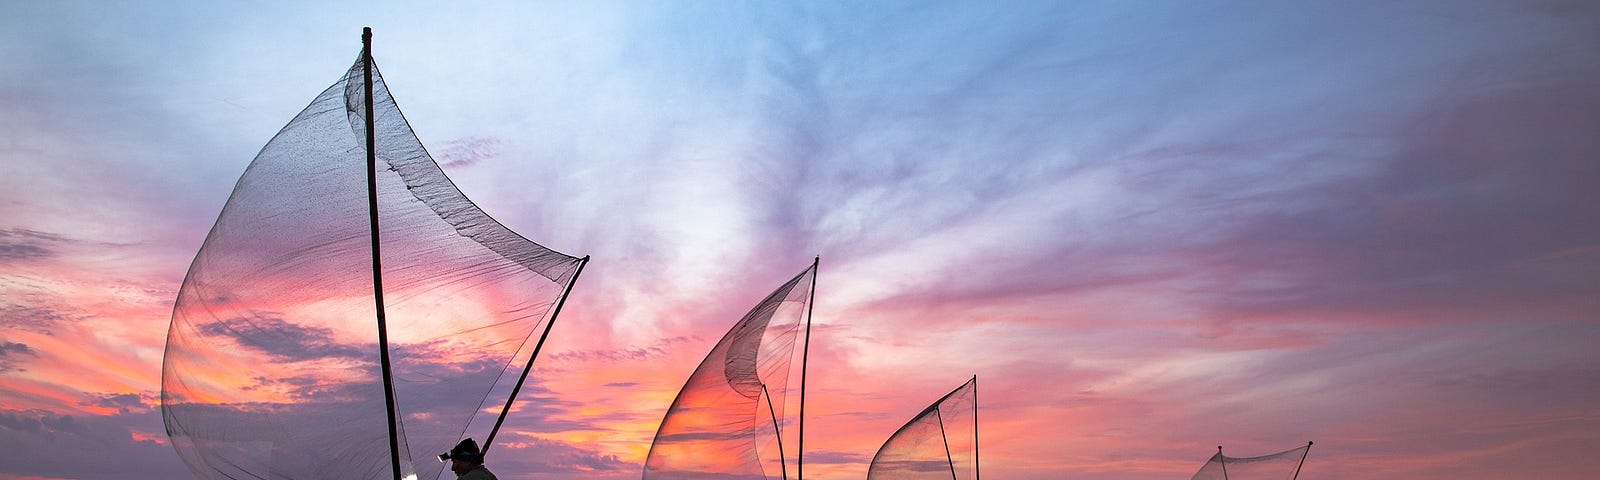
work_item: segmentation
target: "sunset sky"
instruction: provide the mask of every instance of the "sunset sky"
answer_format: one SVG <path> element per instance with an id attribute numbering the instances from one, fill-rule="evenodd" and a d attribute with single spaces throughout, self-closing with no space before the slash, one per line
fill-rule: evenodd
<path id="1" fill-rule="evenodd" d="M 0 480 L 190 478 L 164 432 L 159 404 L 165 335 L 184 274 L 244 168 L 271 137 L 357 59 L 362 26 L 373 27 L 376 62 L 411 126 L 463 193 L 512 230 L 567 255 L 591 256 L 508 424 L 510 444 L 490 465 L 502 479 L 639 479 L 653 433 L 687 375 L 744 312 L 820 256 L 807 385 L 806 478 L 861 479 L 882 441 L 932 402 L 977 374 L 982 472 L 990 479 L 1188 480 L 1222 444 L 1228 456 L 1259 456 L 1314 443 L 1299 479 L 1600 479 L 1600 157 L 1600 4 L 1588 1 L 1106 2 L 473 2 L 453 8 L 429 3 L 0 1 Z"/>

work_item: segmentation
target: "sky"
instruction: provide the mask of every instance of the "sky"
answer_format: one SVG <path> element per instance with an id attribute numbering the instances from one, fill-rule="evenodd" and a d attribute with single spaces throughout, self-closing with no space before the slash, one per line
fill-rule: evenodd
<path id="1" fill-rule="evenodd" d="M 1475 2 L 473 2 L 468 4 L 299 2 L 0 2 L 0 317 L 0 480 L 189 478 L 164 431 L 159 406 L 162 353 L 177 287 L 240 174 L 266 141 L 356 60 L 362 27 L 373 27 L 376 63 L 411 125 L 461 191 L 508 227 L 557 251 L 591 257 L 510 421 L 519 456 L 490 461 L 501 478 L 637 479 L 656 426 L 688 374 L 742 313 L 820 256 L 808 374 L 807 477 L 858 479 L 881 442 L 935 399 L 977 374 L 982 471 L 994 479 L 1188 479 L 1222 445 L 1229 456 L 1259 456 L 1314 443 L 1299 479 L 1597 478 L 1600 466 L 1600 230 L 1600 7 L 1585 1 Z"/>

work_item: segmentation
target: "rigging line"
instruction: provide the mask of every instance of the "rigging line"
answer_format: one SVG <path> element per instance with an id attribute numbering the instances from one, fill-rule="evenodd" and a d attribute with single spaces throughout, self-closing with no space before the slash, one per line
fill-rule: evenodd
<path id="1" fill-rule="evenodd" d="M 953 459 L 949 449 L 948 440 L 942 420 L 942 414 L 937 406 L 935 406 L 934 411 L 936 418 L 940 428 L 941 437 L 947 457 L 947 461 L 952 475 L 952 480 L 956 480 L 956 472 L 953 463 Z"/>
<path id="2" fill-rule="evenodd" d="M 777 440 L 778 454 L 780 461 L 780 465 L 784 479 L 787 480 L 786 460 L 783 453 L 781 430 L 778 423 L 770 394 L 765 383 L 761 384 L 762 391 L 767 400 L 770 415 L 772 419 Z"/>
<path id="3" fill-rule="evenodd" d="M 1302 454 L 1302 458 L 1299 463 L 1291 480 L 1297 480 L 1298 475 L 1303 466 L 1305 460 L 1313 443 L 1314 442 L 1308 441 L 1306 449 Z"/>
<path id="4" fill-rule="evenodd" d="M 978 423 L 978 408 L 976 374 L 971 379 L 973 386 L 973 446 L 974 480 L 979 480 L 981 471 L 979 461 L 978 448 L 979 450 Z"/>
<path id="5" fill-rule="evenodd" d="M 573 276 L 566 286 L 551 315 L 550 320 L 535 346 L 526 366 L 521 373 L 502 410 L 484 443 L 481 451 L 486 454 L 503 422 L 508 414 L 534 363 L 572 289 L 590 258 L 587 254 L 579 262 Z"/>
<path id="6" fill-rule="evenodd" d="M 806 370 L 808 355 L 812 313 L 814 309 L 815 294 L 817 279 L 817 272 L 820 261 L 820 255 L 813 258 L 815 259 L 811 268 L 812 275 L 809 298 L 807 305 L 806 324 L 806 334 L 803 346 L 800 392 L 799 421 L 797 455 L 797 480 L 803 480 L 803 459 L 804 423 Z"/>
<path id="7" fill-rule="evenodd" d="M 362 36 L 363 46 L 362 52 L 368 198 L 373 277 L 373 285 L 380 349 L 380 356 L 387 414 L 390 460 L 394 480 L 401 480 L 397 415 L 386 324 L 385 310 L 382 292 L 382 285 L 376 175 L 376 163 L 372 71 L 371 40 L 371 27 L 364 27 Z"/>

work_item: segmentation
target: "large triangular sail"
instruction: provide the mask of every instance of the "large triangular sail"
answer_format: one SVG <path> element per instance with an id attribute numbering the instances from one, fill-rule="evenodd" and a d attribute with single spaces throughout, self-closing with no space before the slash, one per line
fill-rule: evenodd
<path id="1" fill-rule="evenodd" d="M 1222 446 L 1190 480 L 1296 480 L 1313 442 L 1308 442 L 1305 446 L 1267 455 L 1252 457 L 1230 457 L 1223 455 Z"/>
<path id="2" fill-rule="evenodd" d="M 779 287 L 742 317 L 713 348 L 687 380 L 662 420 L 648 453 L 643 474 L 645 480 L 688 479 L 745 479 L 798 478 L 800 469 L 800 423 L 788 417 L 787 394 L 793 382 L 791 366 L 797 344 L 808 332 L 817 263 Z"/>
<path id="3" fill-rule="evenodd" d="M 262 148 L 240 179 L 190 267 L 175 302 L 163 365 L 162 410 L 167 432 L 180 457 L 198 478 L 345 479 L 439 478 L 444 466 L 430 458 L 465 437 L 486 438 L 535 355 L 533 334 L 547 331 L 585 260 L 551 250 L 514 233 L 483 212 L 457 189 L 421 144 L 393 100 L 376 67 L 363 55 Z M 380 307 L 386 313 L 394 395 L 385 394 L 375 318 Z M 374 251 L 381 252 L 382 283 L 374 286 Z M 374 199 L 379 228 L 375 245 L 368 209 Z M 369 198 L 366 160 L 370 150 L 376 164 Z M 392 419 L 397 436 L 393 449 L 388 438 Z M 382 289 L 382 304 L 374 304 L 375 286 Z"/>
<path id="4" fill-rule="evenodd" d="M 868 480 L 978 480 L 977 379 L 975 375 L 970 380 L 941 398 L 920 412 L 888 438 L 873 457 L 867 475 Z"/>

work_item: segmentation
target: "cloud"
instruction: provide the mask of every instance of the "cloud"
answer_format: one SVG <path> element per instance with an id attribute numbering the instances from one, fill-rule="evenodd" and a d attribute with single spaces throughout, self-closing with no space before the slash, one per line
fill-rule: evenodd
<path id="1" fill-rule="evenodd" d="M 1371 317 L 1405 311 L 1418 320 L 1483 319 L 1481 313 L 1519 311 L 1548 319 L 1569 318 L 1579 311 L 1594 308 L 1597 291 L 1584 273 L 1600 268 L 1600 224 L 1591 220 L 1600 217 L 1600 165 L 1591 160 L 1600 154 L 1600 142 L 1587 133 L 1600 129 L 1600 95 L 1583 86 L 1600 82 L 1600 68 L 1551 84 L 1521 85 L 1488 91 L 1447 95 L 1419 115 L 1392 154 L 1381 157 L 1381 168 L 1370 175 L 1269 194 L 1253 201 L 1282 207 L 1229 217 L 1215 240 L 1185 253 L 1211 274 L 1213 287 L 1200 287 L 1225 314 L 1278 316 L 1292 312 L 1353 313 Z"/>
<path id="2" fill-rule="evenodd" d="M 446 142 L 435 156 L 441 168 L 448 170 L 452 169 L 469 167 L 486 160 L 490 160 L 501 156 L 500 152 L 505 142 L 497 138 L 467 137 Z"/>
<path id="3" fill-rule="evenodd" d="M 28 331 L 48 335 L 57 330 L 63 322 L 74 320 L 73 316 L 65 311 L 58 309 L 51 305 L 35 306 L 8 303 L 0 305 L 0 329 L 10 329 Z"/>
<path id="4" fill-rule="evenodd" d="M 617 455 L 604 453 L 595 449 L 533 435 L 515 433 L 498 438 L 496 444 L 499 452 L 487 458 L 492 470 L 528 472 L 542 474 L 578 474 L 600 478 L 611 478 L 615 476 L 636 476 L 642 466 L 621 460 Z"/>
<path id="5" fill-rule="evenodd" d="M 163 440 L 161 415 L 153 410 L 133 411 L 108 416 L 88 415 L 58 415 L 37 411 L 0 409 L 0 466 L 0 475 L 32 476 L 93 480 L 126 478 L 131 471 L 146 478 L 182 478 L 191 475 Z"/>
<path id="6" fill-rule="evenodd" d="M 93 406 L 114 409 L 123 415 L 132 412 L 139 412 L 148 411 L 159 401 L 159 397 L 154 395 L 134 393 L 102 393 L 92 395 L 91 400 L 79 404 Z"/>
<path id="7" fill-rule="evenodd" d="M 698 337 L 682 336 L 657 339 L 654 345 L 643 347 L 634 347 L 606 350 L 568 351 L 554 353 L 548 357 L 548 361 L 560 363 L 571 362 L 581 363 L 592 362 L 632 362 L 649 360 L 667 355 L 671 345 L 688 342 L 699 341 Z"/>
<path id="8" fill-rule="evenodd" d="M 47 257 L 55 253 L 37 245 L 8 243 L 0 243 L 0 260 L 22 260 Z"/>
<path id="9" fill-rule="evenodd" d="M 74 242 L 68 238 L 53 234 L 21 228 L 0 229 L 0 261 L 30 260 L 53 256 L 57 252 L 50 246 L 57 244 L 69 244 Z"/>
<path id="10" fill-rule="evenodd" d="M 870 456 L 864 454 L 852 452 L 828 451 L 808 451 L 805 455 L 805 460 L 807 464 L 864 464 L 870 461 Z"/>
<path id="11" fill-rule="evenodd" d="M 235 317 L 198 326 L 199 331 L 207 335 L 230 337 L 241 346 L 263 353 L 279 361 L 295 362 L 328 358 L 337 358 L 353 360 L 370 360 L 372 350 L 353 345 L 339 343 L 333 340 L 333 331 L 327 328 L 295 324 L 266 313 L 252 318 Z"/>
<path id="12" fill-rule="evenodd" d="M 1594 422 L 1571 409 L 1593 399 L 1593 360 L 1562 340 L 1593 338 L 1592 328 L 1558 327 L 1524 337 L 1507 334 L 1596 311 L 1595 184 L 1594 9 L 1579 2 L 1479 5 L 1374 2 L 1331 5 L 1193 4 L 1148 8 L 1106 4 L 671 5 L 619 9 L 603 5 L 566 12 L 450 10 L 381 26 L 395 81 L 413 82 L 399 94 L 424 133 L 446 131 L 438 156 L 473 196 L 533 237 L 596 255 L 569 306 L 585 323 L 535 372 L 563 363 L 563 388 L 534 383 L 517 415 L 557 432 L 615 432 L 606 422 L 668 399 L 632 395 L 629 387 L 674 383 L 704 353 L 653 342 L 656 337 L 717 334 L 812 253 L 824 255 L 817 312 L 849 330 L 832 332 L 813 385 L 832 385 L 849 412 L 817 417 L 885 426 L 928 400 L 890 390 L 931 377 L 928 361 L 991 377 L 998 477 L 1129 476 L 1169 457 L 1191 470 L 1221 435 L 1242 451 L 1274 451 L 1310 432 L 1357 447 L 1329 451 L 1351 478 L 1481 475 L 1579 478 L 1593 472 L 1550 471 L 1594 441 Z M 197 244 L 245 159 L 354 53 L 340 24 L 348 9 L 225 15 L 237 6 L 207 7 L 220 18 L 313 19 L 310 25 L 243 21 L 229 37 L 180 21 L 152 36 L 137 19 L 160 10 L 28 5 L 6 20 L 19 92 L 4 169 L 18 188 L 3 208 L 74 216 L 69 224 L 151 243 L 130 251 L 177 251 Z M 80 302 L 123 300 L 103 292 L 38 300 L 0 290 L 0 327 L 46 333 L 87 313 L 132 325 L 161 315 L 111 314 Z M 0 264 L 58 263 L 105 278 L 126 278 L 127 264 L 87 270 L 66 243 L 29 235 L 55 230 L 35 219 L 3 232 Z M 242 347 L 278 360 L 341 359 L 350 353 L 322 331 L 266 325 L 287 337 Z M 614 448 L 575 443 L 568 472 L 612 467 Z M 488 366 L 431 364 L 418 352 L 408 382 Z M 484 33 L 518 52 L 453 47 L 455 30 Z M 257 383 L 315 399 L 315 379 L 293 375 Z M 532 30 L 483 21 L 523 16 L 569 20 Z M 1383 470 L 1411 451 L 1442 472 Z M 64 25 L 95 25 L 124 42 L 98 42 Z M 1031 440 L 1043 427 L 1062 433 L 1045 442 Z M 181 278 L 181 259 L 160 275 Z M 56 356 L 25 336 L 31 352 Z M 28 457 L 0 464 L 36 468 Z M 33 358 L 12 347 L 3 358 Z"/>
<path id="13" fill-rule="evenodd" d="M 6 341 L 0 341 L 0 359 L 13 358 L 18 355 L 37 356 L 26 344 Z"/>

